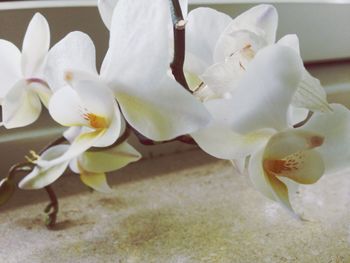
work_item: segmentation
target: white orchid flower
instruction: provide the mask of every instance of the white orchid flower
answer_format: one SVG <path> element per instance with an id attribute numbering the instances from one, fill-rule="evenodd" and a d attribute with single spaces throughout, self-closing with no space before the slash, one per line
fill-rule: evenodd
<path id="1" fill-rule="evenodd" d="M 124 116 L 129 124 L 145 136 L 154 140 L 167 140 L 185 134 L 193 132 L 204 126 L 209 122 L 210 117 L 204 106 L 172 78 L 166 75 L 170 65 L 168 38 L 168 20 L 170 19 L 169 8 L 167 1 L 159 0 L 150 1 L 144 0 L 137 1 L 119 0 L 115 6 L 111 27 L 109 48 L 102 65 L 100 74 L 97 73 L 95 63 L 95 48 L 88 35 L 78 32 L 71 33 L 53 47 L 48 58 L 47 76 L 49 84 L 59 89 L 67 80 L 71 83 L 79 79 L 95 79 L 112 89 Z"/>
<path id="2" fill-rule="evenodd" d="M 20 188 L 25 189 L 40 189 L 55 182 L 65 171 L 68 165 L 73 172 L 79 173 L 82 181 L 88 186 L 97 191 L 104 192 L 108 192 L 111 190 L 107 183 L 106 177 L 105 173 L 120 169 L 132 162 L 138 161 L 142 156 L 130 145 L 126 142 L 123 143 L 108 149 L 100 151 L 88 151 L 81 154 L 72 160 L 63 161 L 62 163 L 56 164 L 52 161 L 65 154 L 69 147 L 67 144 L 54 146 L 45 151 L 36 162 L 40 160 L 51 162 L 49 166 L 44 168 L 39 166 L 35 166 L 32 172 L 22 179 L 19 185 Z"/>
<path id="3" fill-rule="evenodd" d="M 22 189 L 40 189 L 45 187 L 51 184 L 55 181 L 64 173 L 67 168 L 69 164 L 70 160 L 66 160 L 58 164 L 52 165 L 45 167 L 41 167 L 36 165 L 32 171 L 20 181 L 19 186 Z M 64 154 L 69 148 L 69 145 L 61 144 L 63 145 L 58 145 L 51 147 L 42 153 L 40 157 L 36 160 L 32 162 L 42 161 L 49 162 L 58 158 Z"/>
<path id="4" fill-rule="evenodd" d="M 238 84 L 240 79 L 247 69 L 259 50 L 269 45 L 273 45 L 275 42 L 278 17 L 276 9 L 270 5 L 258 5 L 241 14 L 233 20 L 224 14 L 208 8 L 199 8 L 191 11 L 188 17 L 186 40 L 186 47 L 187 51 L 185 65 L 186 74 L 192 88 L 200 99 L 204 101 L 210 99 L 229 97 Z M 298 89 L 293 100 L 293 106 L 290 111 L 294 111 L 294 107 L 304 108 L 316 111 L 329 112 L 330 108 L 326 99 L 326 93 L 318 80 L 314 78 L 304 69 L 303 72 L 303 77 L 300 81 Z M 295 35 L 289 35 L 279 40 L 279 44 L 289 46 L 294 49 L 299 53 L 299 41 Z M 307 110 L 302 111 L 297 109 L 294 112 L 300 116 L 297 120 L 305 118 L 308 112 Z"/>
<path id="5" fill-rule="evenodd" d="M 0 55 L 1 59 L 0 70 L 0 102 L 2 109 L 3 120 L 2 125 L 9 129 L 10 128 L 22 127 L 31 124 L 39 117 L 42 108 L 41 101 L 46 107 L 51 95 L 51 91 L 43 79 L 43 70 L 47 54 L 50 44 L 50 33 L 49 26 L 45 18 L 37 12 L 33 17 L 29 24 L 23 41 L 22 52 L 14 45 L 10 42 L 5 40 L 0 40 Z"/>
<path id="6" fill-rule="evenodd" d="M 80 126 L 79 135 L 75 137 L 67 151 L 63 155 L 56 159 L 49 162 L 39 161 L 36 163 L 41 166 L 53 166 L 66 160 L 70 160 L 84 152 L 91 147 L 107 147 L 113 144 L 119 137 L 123 128 L 123 121 L 116 102 L 111 91 L 100 82 L 88 80 L 73 82 L 72 87 L 68 86 L 62 88 L 55 92 L 50 101 L 49 108 L 50 114 L 54 120 L 64 126 L 76 128 Z"/>
<path id="7" fill-rule="evenodd" d="M 254 185 L 266 196 L 283 204 L 288 209 L 292 210 L 288 194 L 289 181 L 300 184 L 311 184 L 316 182 L 324 173 L 334 171 L 334 166 L 339 168 L 347 166 L 350 153 L 344 146 L 344 142 L 350 142 L 349 132 L 350 126 L 350 112 L 344 107 L 337 105 L 332 105 L 333 113 L 317 113 L 303 126 L 297 129 L 290 128 L 288 120 L 289 107 L 297 90 L 298 84 L 303 76 L 303 65 L 299 55 L 290 48 L 280 45 L 274 45 L 262 49 L 256 56 L 242 78 L 231 99 L 221 99 L 209 101 L 206 104 L 211 113 L 216 115 L 216 123 L 212 124 L 207 130 L 193 134 L 194 138 L 204 150 L 220 158 L 235 159 L 242 159 L 251 154 L 248 167 L 248 173 Z M 214 136 L 220 143 L 211 140 Z M 344 158 L 336 158 L 340 153 Z"/>

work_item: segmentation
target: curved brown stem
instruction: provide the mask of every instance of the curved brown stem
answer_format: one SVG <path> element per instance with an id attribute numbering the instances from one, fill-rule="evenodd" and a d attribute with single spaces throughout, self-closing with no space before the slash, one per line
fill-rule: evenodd
<path id="1" fill-rule="evenodd" d="M 178 0 L 169 0 L 172 19 L 173 24 L 174 44 L 174 57 L 172 62 L 170 66 L 171 66 L 172 72 L 174 76 L 178 83 L 182 85 L 185 89 L 192 93 L 192 91 L 190 90 L 184 74 L 183 69 L 185 57 L 185 21 L 183 17 L 181 7 Z"/>
<path id="2" fill-rule="evenodd" d="M 46 186 L 45 189 L 49 197 L 50 201 L 50 202 L 46 207 L 44 211 L 45 211 L 47 217 L 46 218 L 45 223 L 48 229 L 49 228 L 50 229 L 54 227 L 56 223 L 57 219 L 57 215 L 59 210 L 59 205 L 57 197 L 52 187 L 50 186 Z"/>

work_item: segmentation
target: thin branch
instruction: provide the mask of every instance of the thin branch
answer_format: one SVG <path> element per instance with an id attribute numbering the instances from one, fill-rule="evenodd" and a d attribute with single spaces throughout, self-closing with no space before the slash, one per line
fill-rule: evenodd
<path id="1" fill-rule="evenodd" d="M 193 139 L 191 136 L 187 135 L 183 135 L 170 140 L 162 141 L 154 141 L 146 137 L 140 133 L 138 131 L 134 130 L 134 133 L 138 139 L 141 144 L 149 146 L 153 145 L 157 145 L 169 143 L 178 141 L 184 143 L 192 145 L 198 145 Z"/>
<path id="2" fill-rule="evenodd" d="M 174 76 L 178 83 L 182 85 L 185 89 L 192 93 L 187 83 L 183 70 L 184 63 L 185 57 L 185 25 L 186 23 L 183 17 L 181 7 L 178 0 L 169 0 L 172 19 L 173 24 L 174 42 L 174 57 L 172 62 L 170 66 L 171 66 L 172 72 Z"/>
<path id="3" fill-rule="evenodd" d="M 307 117 L 306 115 L 306 119 L 294 125 L 293 124 L 293 128 L 297 128 L 301 127 L 306 123 L 309 121 L 313 114 L 313 112 L 311 111 L 309 111 Z"/>
<path id="4" fill-rule="evenodd" d="M 44 210 L 47 216 L 46 220 L 45 221 L 46 226 L 50 229 L 53 228 L 56 223 L 57 219 L 57 215 L 59 210 L 59 206 L 57 197 L 51 186 L 46 186 L 45 189 L 49 197 L 50 201 L 50 203 L 46 206 L 45 210 Z"/>

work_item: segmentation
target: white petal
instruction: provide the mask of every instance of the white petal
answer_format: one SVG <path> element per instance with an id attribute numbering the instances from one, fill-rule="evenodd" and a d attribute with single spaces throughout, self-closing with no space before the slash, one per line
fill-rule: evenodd
<path id="1" fill-rule="evenodd" d="M 38 83 L 36 83 L 32 82 L 30 85 L 33 92 L 35 92 L 40 99 L 42 103 L 43 103 L 46 108 L 48 108 L 49 102 L 51 98 L 52 94 L 52 90 L 50 89 L 46 86 L 42 84 Z"/>
<path id="2" fill-rule="evenodd" d="M 72 159 L 69 163 L 69 169 L 74 173 L 78 174 L 80 173 L 78 165 L 79 165 L 78 162 L 78 158 L 76 158 Z"/>
<path id="3" fill-rule="evenodd" d="M 217 123 L 213 123 L 208 127 L 191 134 L 191 135 L 196 142 L 200 148 L 209 154 L 217 158 L 230 160 L 235 159 L 244 158 L 254 152 L 259 148 L 266 143 L 270 135 L 269 131 L 262 131 L 246 135 L 241 135 L 232 131 L 229 127 L 221 125 Z"/>
<path id="4" fill-rule="evenodd" d="M 282 159 L 290 155 L 294 154 L 298 152 L 315 148 L 320 147 L 324 142 L 325 138 L 321 131 L 310 132 L 310 131 L 302 129 L 290 129 L 282 132 L 277 133 L 271 137 L 266 147 L 264 154 L 264 158 L 271 159 Z"/>
<path id="5" fill-rule="evenodd" d="M 319 80 L 315 78 L 308 73 L 306 69 L 304 69 L 302 78 L 296 93 L 293 99 L 292 104 L 297 107 L 307 108 L 308 109 L 314 111 L 328 112 L 331 111 L 330 107 L 327 101 L 326 93 Z M 294 50 L 300 55 L 299 40 L 296 35 L 286 35 L 278 41 L 278 44 L 290 47 Z"/>
<path id="6" fill-rule="evenodd" d="M 96 60 L 96 53 L 94 44 L 88 35 L 79 31 L 75 31 L 68 34 L 49 51 L 45 73 L 50 86 L 53 90 L 57 90 L 67 84 L 67 81 L 70 82 L 76 77 L 74 73 L 79 72 L 85 72 L 87 78 L 91 75 L 97 79 Z"/>
<path id="7" fill-rule="evenodd" d="M 0 40 L 0 56 L 1 60 L 0 67 L 0 103 L 3 98 L 12 87 L 21 77 L 21 63 L 20 65 L 21 54 L 17 47 L 10 42 L 4 40 Z"/>
<path id="8" fill-rule="evenodd" d="M 105 133 L 104 133 L 94 145 L 96 147 L 107 147 L 113 144 L 119 137 L 122 131 L 122 119 L 121 114 L 118 107 L 116 105 L 115 107 L 115 111 L 114 115 L 111 119 L 111 122 Z"/>
<path id="9" fill-rule="evenodd" d="M 193 74 L 200 75 L 204 73 L 205 69 L 214 63 L 213 59 L 214 49 L 220 35 L 232 20 L 228 15 L 209 8 L 197 8 L 190 12 L 187 18 L 188 22 L 186 26 L 186 56 L 184 68 L 187 71 Z"/>
<path id="10" fill-rule="evenodd" d="M 44 16 L 37 12 L 33 17 L 29 24 L 23 41 L 22 52 L 22 72 L 26 78 L 37 76 L 38 74 L 40 75 L 44 65 L 42 64 L 45 62 L 46 56 L 50 46 L 50 31 L 48 23 Z"/>
<path id="11" fill-rule="evenodd" d="M 88 151 L 83 154 L 79 157 L 79 163 L 84 170 L 96 173 L 110 172 L 121 168 L 129 164 L 129 163 L 138 161 L 141 157 L 141 154 L 129 144 L 125 142 L 121 144 L 110 149 L 105 150 L 101 151 Z"/>
<path id="12" fill-rule="evenodd" d="M 81 170 L 80 173 L 80 178 L 83 183 L 95 190 L 99 192 L 105 193 L 109 193 L 112 191 L 107 182 L 106 175 L 103 173 L 93 173 Z"/>
<path id="13" fill-rule="evenodd" d="M 348 109 L 341 105 L 337 104 L 331 104 L 333 111 L 332 113 L 315 113 L 307 123 L 299 129 L 318 133 L 325 137 L 323 145 L 315 149 L 320 153 L 324 161 L 326 170 L 325 173 L 334 173 L 349 168 L 350 153 L 349 149 L 350 141 L 350 113 Z"/>
<path id="14" fill-rule="evenodd" d="M 63 133 L 63 135 L 66 139 L 68 142 L 72 143 L 76 137 L 78 137 L 81 133 L 82 131 L 82 127 L 78 126 L 74 126 L 69 128 Z"/>
<path id="15" fill-rule="evenodd" d="M 239 63 L 235 63 L 235 61 L 227 60 L 227 61 L 214 64 L 207 69 L 201 77 L 204 83 L 216 94 L 220 96 L 227 92 L 231 92 L 237 85 L 239 78 L 244 74 L 244 70 L 240 67 Z"/>
<path id="16" fill-rule="evenodd" d="M 37 162 L 38 163 L 36 164 L 45 169 L 52 166 L 57 165 L 63 162 L 69 162 L 87 150 L 94 145 L 99 138 L 104 134 L 105 130 L 95 130 L 97 131 L 90 132 L 86 132 L 79 135 L 72 143 L 66 152 L 62 155 L 55 159 L 48 161 L 39 159 Z"/>
<path id="17" fill-rule="evenodd" d="M 237 171 L 238 172 L 241 174 L 243 174 L 246 170 L 247 166 L 249 162 L 249 157 L 245 157 L 247 158 L 242 158 L 234 160 L 231 161 L 232 164 Z"/>
<path id="18" fill-rule="evenodd" d="M 278 133 L 270 139 L 265 148 L 264 155 L 264 163 L 265 171 L 270 174 L 279 177 L 286 177 L 296 182 L 304 184 L 311 184 L 316 182 L 324 173 L 324 163 L 321 156 L 314 148 L 319 147 L 323 144 L 324 138 L 318 134 L 309 132 L 302 130 L 295 129 Z"/>
<path id="19" fill-rule="evenodd" d="M 19 183 L 19 187 L 23 189 L 39 189 L 51 184 L 59 178 L 64 172 L 68 166 L 68 162 L 63 162 L 63 163 L 56 165 L 48 167 L 45 169 L 41 169 L 40 167 L 36 166 L 30 174 L 29 174 Z M 62 155 L 68 149 L 69 145 L 58 145 L 50 148 L 43 153 L 40 158 L 44 160 L 49 161 L 58 157 Z"/>
<path id="20" fill-rule="evenodd" d="M 311 150 L 305 150 L 307 151 L 298 152 L 285 157 L 283 160 L 287 162 L 291 162 L 292 164 L 290 168 L 277 174 L 275 174 L 278 178 L 282 177 L 286 177 L 298 183 L 303 184 L 313 184 L 317 182 L 324 174 L 325 168 L 323 160 L 321 156 L 317 151 Z"/>
<path id="21" fill-rule="evenodd" d="M 137 1 L 123 0 L 119 0 L 114 11 L 110 35 L 109 49 L 101 70 L 101 78 L 110 84 L 116 89 L 123 87 L 145 90 L 157 84 L 166 73 L 169 66 L 169 59 L 168 24 L 170 20 L 170 9 L 167 1 L 161 0 L 141 0 Z"/>
<path id="22" fill-rule="evenodd" d="M 303 66 L 300 57 L 292 49 L 278 45 L 274 45 L 265 48 L 260 51 L 250 65 L 238 84 L 237 88 L 232 93 L 232 99 L 226 103 L 231 105 L 227 112 L 232 112 L 226 118 L 234 130 L 241 133 L 248 133 L 259 129 L 268 128 L 273 128 L 277 130 L 283 130 L 288 126 L 287 119 L 288 109 L 301 78 Z"/>
<path id="23" fill-rule="evenodd" d="M 77 93 L 82 102 L 82 105 L 87 112 L 92 113 L 99 116 L 107 118 L 108 120 L 112 119 L 115 115 L 117 104 L 115 100 L 114 96 L 112 92 L 104 83 L 100 81 L 85 80 L 83 81 L 79 81 L 73 84 L 73 88 Z"/>
<path id="24" fill-rule="evenodd" d="M 21 80 L 15 84 L 2 101 L 3 119 L 4 126 L 9 129 L 10 128 L 14 128 L 26 126 L 36 121 L 40 115 L 42 106 L 40 100 L 35 92 L 33 92 L 28 84 L 25 80 Z"/>
<path id="25" fill-rule="evenodd" d="M 312 76 L 304 69 L 302 79 L 294 96 L 292 102 L 293 106 L 306 108 L 313 111 L 330 112 L 331 109 L 327 101 L 327 97 L 325 89 L 321 85 L 320 81 Z"/>
<path id="26" fill-rule="evenodd" d="M 112 21 L 112 17 L 114 9 L 118 1 L 119 0 L 98 0 L 98 9 L 101 17 L 105 25 L 108 29 L 110 29 Z"/>
<path id="27" fill-rule="evenodd" d="M 174 80 L 166 76 L 157 86 L 150 87 L 151 91 L 141 89 L 137 92 L 130 89 L 116 93 L 116 96 L 126 120 L 137 130 L 142 134 L 147 137 L 154 140 L 166 140 L 171 139 L 180 135 L 191 133 L 206 125 L 210 121 L 210 117 L 205 107 L 180 85 Z"/>
<path id="28" fill-rule="evenodd" d="M 275 176 L 265 173 L 263 166 L 263 150 L 260 150 L 251 156 L 248 169 L 249 176 L 253 184 L 263 195 L 272 200 L 280 202 L 284 207 L 293 212 L 293 209 L 290 203 L 288 193 L 288 189 L 286 185 L 282 181 L 278 180 Z"/>
<path id="29" fill-rule="evenodd" d="M 184 19 L 186 19 L 188 12 L 188 0 L 179 0 L 179 2 L 182 12 Z"/>
<path id="30" fill-rule="evenodd" d="M 264 149 L 263 147 L 257 151 L 253 154 L 252 155 L 249 161 L 248 169 L 248 173 L 251 181 L 257 190 L 259 190 L 263 195 L 272 200 L 276 200 L 275 195 L 274 197 L 274 192 L 266 175 L 263 168 L 263 155 Z"/>
<path id="31" fill-rule="evenodd" d="M 211 100 L 205 103 L 205 105 L 213 117 L 213 121 L 206 127 L 192 134 L 191 135 L 200 147 L 206 152 L 218 158 L 230 160 L 244 158 L 254 152 L 263 145 L 264 145 L 274 132 L 270 130 L 263 130 L 244 135 L 233 132 L 227 123 L 223 118 L 231 112 L 226 112 L 222 105 L 227 102 L 224 98 L 219 100 Z"/>
<path id="32" fill-rule="evenodd" d="M 229 35 L 222 35 L 217 43 L 215 47 L 214 54 L 214 62 L 222 62 L 231 57 L 244 51 L 248 46 L 252 54 L 252 56 L 264 47 L 268 45 L 268 42 L 263 38 L 253 32 L 245 30 L 241 30 L 233 32 Z M 242 63 L 246 67 L 248 63 Z"/>
<path id="33" fill-rule="evenodd" d="M 52 118 L 57 122 L 64 126 L 79 126 L 88 125 L 88 121 L 83 118 L 84 110 L 83 103 L 77 92 L 70 87 L 66 87 L 62 88 L 56 92 L 54 94 L 51 98 L 49 105 L 49 111 Z"/>
<path id="34" fill-rule="evenodd" d="M 292 48 L 299 54 L 300 54 L 300 51 L 299 40 L 297 36 L 298 35 L 292 34 L 288 34 L 281 38 L 277 43 L 278 44 L 286 46 Z"/>
<path id="35" fill-rule="evenodd" d="M 225 30 L 223 34 L 230 34 L 236 31 L 240 30 L 244 30 L 251 31 L 265 38 L 269 44 L 273 44 L 275 41 L 278 22 L 278 17 L 277 10 L 271 5 L 262 4 L 262 5 L 255 6 L 240 15 L 234 19 L 231 23 Z"/>

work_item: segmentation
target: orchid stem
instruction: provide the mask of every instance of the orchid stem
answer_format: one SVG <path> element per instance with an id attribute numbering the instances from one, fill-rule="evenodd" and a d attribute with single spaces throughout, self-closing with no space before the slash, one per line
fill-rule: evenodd
<path id="1" fill-rule="evenodd" d="M 53 228 L 56 223 L 58 211 L 59 211 L 59 205 L 57 197 L 52 187 L 50 186 L 46 186 L 45 189 L 49 197 L 50 201 L 50 203 L 46 206 L 45 210 L 44 210 L 47 215 L 47 217 L 45 223 L 48 229 L 49 227 L 49 229 Z"/>
<path id="2" fill-rule="evenodd" d="M 177 82 L 183 86 L 187 90 L 192 93 L 187 83 L 183 70 L 184 63 L 185 57 L 185 21 L 183 17 L 181 7 L 178 0 L 169 0 L 172 19 L 173 24 L 174 40 L 174 57 L 172 62 L 170 66 L 171 66 L 172 72 Z"/>
<path id="3" fill-rule="evenodd" d="M 55 225 L 57 217 L 59 204 L 58 206 L 58 200 L 55 193 L 51 187 L 52 186 L 46 186 L 45 189 L 48 194 L 50 201 L 50 202 L 44 210 L 47 215 L 46 224 L 47 228 L 51 228 Z M 8 173 L 7 180 L 14 182 L 15 178 L 16 175 L 20 172 L 26 172 L 27 174 L 32 171 L 35 165 L 33 162 L 22 162 L 14 165 L 9 169 Z M 66 142 L 67 140 L 62 136 L 50 143 L 41 150 L 39 154 L 40 155 L 48 149 L 53 146 Z M 7 199 L 4 201 L 8 201 L 8 200 L 11 196 L 9 195 Z"/>

